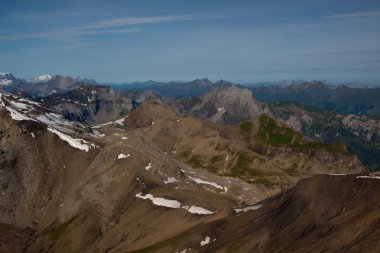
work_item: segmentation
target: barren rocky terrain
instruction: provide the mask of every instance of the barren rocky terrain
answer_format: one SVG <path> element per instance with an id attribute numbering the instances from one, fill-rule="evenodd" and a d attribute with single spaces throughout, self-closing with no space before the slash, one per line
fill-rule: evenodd
<path id="1" fill-rule="evenodd" d="M 226 125 L 177 114 L 155 97 L 151 97 L 124 118 L 90 127 L 81 123 L 69 121 L 50 108 L 18 96 L 2 92 L 0 99 L 0 151 L 1 181 L 0 246 L 1 252 L 216 252 L 253 252 L 291 252 L 293 248 L 287 243 L 298 238 L 323 238 L 326 232 L 328 238 L 312 247 L 352 250 L 357 247 L 347 242 L 355 239 L 367 253 L 379 247 L 374 238 L 379 231 L 376 200 L 380 185 L 377 176 L 341 175 L 312 176 L 316 174 L 340 174 L 365 173 L 364 168 L 355 155 L 347 153 L 342 145 L 324 145 L 306 140 L 299 134 L 264 114 L 239 125 Z M 353 219 L 361 209 L 363 214 L 357 223 L 345 223 L 346 219 Z M 347 228 L 350 232 L 341 240 L 339 230 Z M 364 196 L 373 196 L 373 200 L 363 201 Z M 346 204 L 350 211 L 340 214 Z M 364 224 L 360 231 L 352 226 Z M 270 231 L 277 231 L 278 237 L 272 236 Z M 295 210 L 303 210 L 300 217 Z M 297 231 L 290 232 L 297 223 Z M 338 189 L 334 195 L 329 189 Z M 290 217 L 281 217 L 288 212 Z M 304 235 L 299 231 L 304 227 Z M 253 233 L 256 239 L 251 241 Z"/>

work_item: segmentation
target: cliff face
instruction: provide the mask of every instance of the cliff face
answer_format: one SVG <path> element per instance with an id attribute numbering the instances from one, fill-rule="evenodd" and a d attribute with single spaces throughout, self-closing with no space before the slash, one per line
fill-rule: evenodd
<path id="1" fill-rule="evenodd" d="M 204 119 L 207 119 L 211 121 L 226 124 L 236 124 L 242 121 L 249 120 L 265 113 L 269 113 L 267 106 L 253 98 L 251 90 L 236 88 L 238 87 L 232 87 L 228 88 L 215 89 L 204 95 L 190 107 L 186 106 L 189 104 L 186 102 L 195 99 L 187 99 L 174 106 L 177 110 L 192 116 Z"/>
<path id="2" fill-rule="evenodd" d="M 112 121 L 122 117 L 129 113 L 134 108 L 132 99 L 123 96 L 108 86 L 93 85 L 87 84 L 83 84 L 76 88 L 64 93 L 58 93 L 42 98 L 44 104 L 62 115 L 66 118 L 72 121 L 76 121 L 88 123 L 94 125 Z"/>

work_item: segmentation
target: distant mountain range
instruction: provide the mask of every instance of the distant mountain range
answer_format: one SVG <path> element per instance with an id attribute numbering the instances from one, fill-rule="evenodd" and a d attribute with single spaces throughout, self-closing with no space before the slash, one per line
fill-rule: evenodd
<path id="1" fill-rule="evenodd" d="M 270 82 L 261 84 L 249 85 L 236 85 L 230 82 L 222 80 L 214 83 L 207 79 L 197 79 L 190 82 L 171 82 L 167 83 L 150 81 L 145 83 L 134 83 L 123 85 L 114 85 L 113 87 L 117 89 L 128 90 L 138 89 L 139 90 L 150 90 L 159 96 L 164 97 L 186 98 L 197 97 L 203 95 L 216 88 L 222 88 L 236 86 L 241 88 L 245 87 L 249 89 L 253 92 L 253 96 L 259 100 L 265 102 L 285 101 L 298 102 L 303 104 L 337 111 L 344 114 L 349 114 L 368 115 L 376 117 L 380 117 L 380 86 L 361 86 L 355 83 L 350 83 L 336 86 L 319 81 L 313 81 L 309 82 L 303 81 L 290 81 L 278 82 L 274 84 Z"/>
<path id="2" fill-rule="evenodd" d="M 136 89 L 141 90 L 151 90 L 157 95 L 163 97 L 187 98 L 200 96 L 216 88 L 222 88 L 234 86 L 234 84 L 228 81 L 220 80 L 216 82 L 212 82 L 206 78 L 201 79 L 196 79 L 192 81 L 188 82 L 160 82 L 150 81 L 142 83 L 133 83 L 121 85 L 112 85 L 113 88 L 117 89 L 128 90 L 132 90 Z"/>
<path id="3" fill-rule="evenodd" d="M 298 102 L 303 104 L 337 111 L 344 114 L 370 115 L 371 116 L 380 117 L 380 88 L 362 88 L 343 85 L 336 87 L 329 87 L 322 82 L 316 81 L 311 82 L 293 83 L 283 86 L 268 86 L 254 87 L 250 88 L 257 99 L 265 102 L 288 101 Z"/>

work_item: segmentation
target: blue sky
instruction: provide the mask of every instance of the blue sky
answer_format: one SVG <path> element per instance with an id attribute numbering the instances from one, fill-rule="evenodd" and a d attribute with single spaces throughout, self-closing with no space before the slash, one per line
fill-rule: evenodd
<path id="1" fill-rule="evenodd" d="M 223 79 L 238 82 L 251 82 L 274 81 L 288 79 L 325 80 L 333 82 L 344 82 L 357 81 L 367 83 L 380 83 L 380 0 L 267 0 L 263 1 L 215 0 L 175 0 L 103 1 L 97 0 L 35 1 L 1 0 L 0 17 L 0 72 L 13 72 L 17 77 L 27 78 L 46 73 L 93 78 L 101 82 L 192 80 L 205 77 L 215 80 Z"/>

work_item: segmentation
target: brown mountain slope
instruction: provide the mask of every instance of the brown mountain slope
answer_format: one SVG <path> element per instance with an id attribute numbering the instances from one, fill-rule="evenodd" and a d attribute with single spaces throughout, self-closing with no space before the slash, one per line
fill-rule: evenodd
<path id="1" fill-rule="evenodd" d="M 269 192 L 275 192 L 292 185 L 303 177 L 321 173 L 352 173 L 362 171 L 363 168 L 356 156 L 346 152 L 344 145 L 337 143 L 328 145 L 304 140 L 302 135 L 286 127 L 267 116 L 262 116 L 239 125 L 224 125 L 188 117 L 181 117 L 172 111 L 158 99 L 151 97 L 138 108 L 126 117 L 124 124 L 127 129 L 132 130 L 147 142 L 154 145 L 174 158 L 182 161 L 190 166 L 203 169 L 221 175 L 241 178 L 261 188 L 265 188 Z"/>
<path id="2" fill-rule="evenodd" d="M 256 210 L 247 211 L 228 218 L 199 226 L 174 238 L 151 247 L 148 247 L 136 252 L 178 252 L 186 249 L 186 252 L 280 252 L 366 252 L 371 253 L 380 251 L 380 244 L 379 240 L 380 234 L 380 178 L 359 178 L 355 176 L 334 176 L 321 175 L 301 180 L 295 187 L 282 194 L 273 197 L 262 202 L 262 206 Z"/>
<path id="3" fill-rule="evenodd" d="M 238 206 L 240 202 L 254 202 L 259 198 L 263 198 L 264 194 L 254 192 L 252 186 L 240 180 L 232 178 L 227 182 L 214 174 L 203 171 L 199 172 L 186 165 L 173 159 L 143 140 L 139 134 L 123 130 L 112 124 L 103 126 L 99 129 L 104 135 L 94 132 L 85 132 L 62 119 L 52 122 L 40 116 L 50 115 L 39 106 L 11 95 L 2 95 L 0 103 L 0 145 L 1 155 L 0 159 L 2 196 L 0 200 L 0 252 L 102 252 L 106 251 L 115 252 L 137 249 L 163 240 L 200 224 L 228 216 L 231 212 L 233 206 Z"/>
<path id="4" fill-rule="evenodd" d="M 332 166 L 319 172 L 345 172 L 361 168 L 353 166 L 348 170 L 346 161 L 353 161 L 354 157 L 341 153 L 330 155 L 325 147 L 314 147 L 309 155 L 322 160 L 319 167 L 315 166 L 307 175 L 293 176 L 282 170 L 279 163 L 270 156 L 265 158 L 247 147 L 252 141 L 265 142 L 273 149 L 295 155 L 294 151 L 306 144 L 297 135 L 288 150 L 273 140 L 271 131 L 262 138 L 259 134 L 263 124 L 258 120 L 249 133 L 239 126 L 226 126 L 191 118 L 183 118 L 172 112 L 157 99 L 151 98 L 124 119 L 91 128 L 84 125 L 67 121 L 38 104 L 13 95 L 0 93 L 0 184 L 1 188 L 0 209 L 0 252 L 119 252 L 136 251 L 151 245 L 154 250 L 161 250 L 155 246 L 169 242 L 174 252 L 194 241 L 199 244 L 199 235 L 190 238 L 185 242 L 179 239 L 203 227 L 205 231 L 218 222 L 224 222 L 236 216 L 236 209 L 242 209 L 280 191 L 285 179 L 291 185 L 303 177 L 316 173 L 323 164 Z M 261 158 L 262 164 L 254 160 L 242 165 L 240 155 L 236 150 L 242 150 L 253 156 Z M 328 163 L 319 156 L 320 152 L 333 161 L 340 161 L 335 169 L 333 162 Z M 217 170 L 203 166 L 203 162 L 215 161 Z M 270 179 L 275 183 L 270 185 L 257 181 L 258 177 Z M 216 154 L 224 157 L 220 160 L 213 158 Z M 241 174 L 232 174 L 231 171 L 241 172 L 239 168 L 243 169 Z M 183 151 L 190 151 L 187 158 Z M 225 145 L 229 145 L 230 149 L 224 149 Z M 199 160 L 193 155 L 199 155 Z"/>

